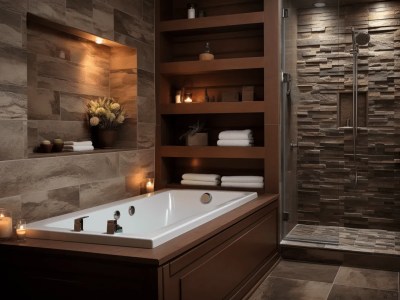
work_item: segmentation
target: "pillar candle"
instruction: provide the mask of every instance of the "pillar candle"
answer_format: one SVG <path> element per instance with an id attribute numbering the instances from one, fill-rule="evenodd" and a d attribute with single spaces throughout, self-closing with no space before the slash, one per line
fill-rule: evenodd
<path id="1" fill-rule="evenodd" d="M 0 238 L 8 238 L 12 236 L 12 218 L 3 216 L 0 215 Z"/>

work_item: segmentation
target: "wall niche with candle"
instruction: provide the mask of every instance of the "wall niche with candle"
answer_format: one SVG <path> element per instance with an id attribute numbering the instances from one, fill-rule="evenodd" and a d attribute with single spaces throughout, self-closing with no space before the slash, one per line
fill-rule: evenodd
<path id="1" fill-rule="evenodd" d="M 28 155 L 36 158 L 35 149 L 42 140 L 52 140 L 58 138 L 71 141 L 90 140 L 91 134 L 87 118 L 86 102 L 103 97 L 112 97 L 126 109 L 127 117 L 118 131 L 118 138 L 115 149 L 130 149 L 136 147 L 137 115 L 136 99 L 137 95 L 137 50 L 64 25 L 54 23 L 28 13 L 27 20 L 28 79 Z"/>

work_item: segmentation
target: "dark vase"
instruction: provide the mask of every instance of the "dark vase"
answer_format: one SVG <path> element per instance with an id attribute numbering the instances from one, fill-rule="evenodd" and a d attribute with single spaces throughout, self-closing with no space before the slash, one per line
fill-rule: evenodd
<path id="1" fill-rule="evenodd" d="M 93 133 L 94 133 L 93 139 L 92 140 L 95 148 L 101 148 L 105 149 L 107 148 L 111 148 L 114 146 L 117 139 L 118 133 L 116 129 L 104 129 L 96 128 Z"/>

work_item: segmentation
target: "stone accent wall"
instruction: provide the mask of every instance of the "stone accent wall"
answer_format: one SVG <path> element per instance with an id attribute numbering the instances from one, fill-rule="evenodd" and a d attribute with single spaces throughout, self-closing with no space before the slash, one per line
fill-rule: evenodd
<path id="1" fill-rule="evenodd" d="M 298 215 L 300 223 L 383 229 L 400 230 L 400 1 L 395 1 L 381 2 L 340 7 L 339 11 L 334 7 L 303 9 L 297 11 L 298 19 L 298 29 L 297 42 L 298 54 L 297 69 L 299 96 L 297 100 L 298 152 L 297 178 L 298 186 Z M 352 46 L 351 29 L 352 27 L 370 33 L 371 39 L 368 45 L 360 47 L 359 62 L 359 91 L 367 95 L 367 126 L 359 130 L 357 153 L 358 185 L 354 185 L 354 172 L 352 128 L 340 127 L 338 122 L 340 93 L 352 93 L 352 56 L 350 52 Z"/>
<path id="2" fill-rule="evenodd" d="M 154 82 L 154 0 L 127 1 L 113 0 L 20 0 L 10 1 L 0 0 L 0 80 L 0 169 L 0 207 L 6 207 L 12 210 L 14 218 L 25 217 L 28 222 L 58 215 L 139 194 L 141 181 L 146 177 L 154 175 L 155 107 Z M 131 150 L 125 151 L 36 158 L 28 158 L 28 136 L 34 129 L 28 121 L 28 67 L 27 31 L 26 20 L 28 12 L 49 20 L 85 31 L 117 42 L 137 50 L 137 95 L 125 94 L 123 101 L 134 100 L 135 106 L 132 110 L 138 113 L 134 121 L 137 127 L 132 136 L 123 137 L 126 142 L 135 141 Z M 111 67 L 110 84 L 115 93 L 121 93 L 119 84 L 122 77 L 129 78 L 131 74 Z M 64 104 L 74 100 L 64 95 Z M 68 104 L 61 112 L 68 113 Z M 75 118 L 77 114 L 69 113 L 69 117 Z M 36 67 L 43 68 L 41 63 Z M 53 109 L 50 104 L 49 111 Z"/>

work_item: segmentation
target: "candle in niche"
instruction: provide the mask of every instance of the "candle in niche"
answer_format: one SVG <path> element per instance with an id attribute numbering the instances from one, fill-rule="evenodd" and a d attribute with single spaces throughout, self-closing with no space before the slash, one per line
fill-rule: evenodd
<path id="1" fill-rule="evenodd" d="M 175 99 L 175 103 L 179 103 L 183 102 L 181 100 L 181 92 L 182 94 L 181 90 L 177 90 L 179 91 L 176 91 Z"/>
<path id="2" fill-rule="evenodd" d="M 11 212 L 8 211 L 8 210 L 1 208 L 0 209 L 0 239 L 4 239 L 9 238 L 12 236 L 12 221 Z"/>
<path id="3" fill-rule="evenodd" d="M 187 103 L 192 103 L 192 94 L 190 93 L 186 93 L 185 96 L 184 102 Z"/>
<path id="4" fill-rule="evenodd" d="M 154 192 L 154 179 L 152 178 L 147 178 L 146 183 L 146 191 L 147 193 Z"/>
<path id="5" fill-rule="evenodd" d="M 16 226 L 16 230 L 17 238 L 20 240 L 24 240 L 26 237 L 26 221 L 23 219 L 19 219 Z"/>

